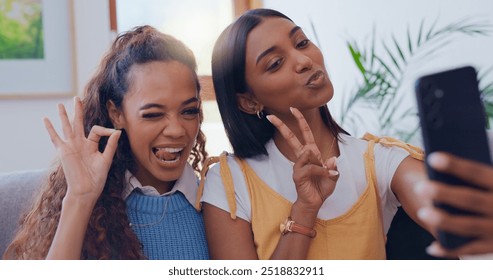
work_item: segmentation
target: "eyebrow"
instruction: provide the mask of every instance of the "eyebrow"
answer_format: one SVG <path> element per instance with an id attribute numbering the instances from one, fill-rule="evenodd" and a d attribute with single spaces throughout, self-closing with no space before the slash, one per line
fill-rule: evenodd
<path id="1" fill-rule="evenodd" d="M 290 38 L 293 37 L 294 34 L 299 30 L 301 30 L 301 27 L 300 26 L 296 26 L 290 31 L 289 36 Z"/>
<path id="2" fill-rule="evenodd" d="M 258 56 L 256 60 L 256 64 L 258 64 L 261 59 L 270 53 L 276 50 L 278 48 L 275 46 L 273 46 L 264 51 Z M 289 32 L 289 36 L 290 38 L 293 37 L 296 32 L 302 28 L 300 26 L 296 26 Z"/>
<path id="3" fill-rule="evenodd" d="M 162 109 L 166 107 L 160 104 L 154 103 L 149 103 L 144 105 L 138 110 L 144 110 L 152 108 L 157 108 Z M 188 99 L 181 104 L 183 105 L 187 105 L 194 102 L 198 102 L 200 100 L 196 97 L 191 97 L 193 98 Z"/>

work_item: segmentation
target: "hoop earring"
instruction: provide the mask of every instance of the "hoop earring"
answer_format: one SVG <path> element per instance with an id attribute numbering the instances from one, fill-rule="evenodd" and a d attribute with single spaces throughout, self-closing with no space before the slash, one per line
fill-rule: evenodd
<path id="1" fill-rule="evenodd" d="M 259 110 L 260 111 L 256 111 L 256 114 L 259 120 L 260 119 L 261 120 L 264 116 L 264 112 Z"/>

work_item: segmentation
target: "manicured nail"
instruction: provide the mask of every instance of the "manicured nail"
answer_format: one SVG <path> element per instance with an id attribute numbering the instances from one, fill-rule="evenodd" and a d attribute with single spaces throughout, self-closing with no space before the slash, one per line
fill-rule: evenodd
<path id="1" fill-rule="evenodd" d="M 329 175 L 334 176 L 340 175 L 339 174 L 339 172 L 335 170 L 330 170 L 328 171 Z"/>
<path id="2" fill-rule="evenodd" d="M 431 245 L 426 248 L 427 255 L 428 254 L 434 256 L 442 256 L 443 254 L 442 249 L 441 251 L 439 247 L 436 243 L 432 243 Z"/>
<path id="3" fill-rule="evenodd" d="M 418 210 L 417 213 L 418 218 L 421 219 L 421 220 L 435 225 L 439 223 L 440 221 L 440 216 L 434 211 L 429 208 L 425 207 Z"/>
<path id="4" fill-rule="evenodd" d="M 272 115 L 266 115 L 266 119 L 270 122 L 272 123 L 271 116 Z"/>
<path id="5" fill-rule="evenodd" d="M 294 114 L 294 109 L 293 111 L 294 108 L 293 107 L 289 107 L 289 108 L 292 114 L 293 112 Z"/>
<path id="6" fill-rule="evenodd" d="M 446 168 L 448 164 L 448 160 L 447 157 L 440 153 L 431 153 L 427 158 L 428 163 L 432 166 L 432 167 L 441 169 Z"/>
<path id="7" fill-rule="evenodd" d="M 435 190 L 433 186 L 426 181 L 420 181 L 415 185 L 413 189 L 416 194 L 425 196 L 429 196 L 433 194 Z"/>
<path id="8" fill-rule="evenodd" d="M 415 193 L 419 195 L 423 195 L 425 192 L 425 187 L 424 182 L 419 182 L 414 186 L 413 190 L 414 188 Z"/>

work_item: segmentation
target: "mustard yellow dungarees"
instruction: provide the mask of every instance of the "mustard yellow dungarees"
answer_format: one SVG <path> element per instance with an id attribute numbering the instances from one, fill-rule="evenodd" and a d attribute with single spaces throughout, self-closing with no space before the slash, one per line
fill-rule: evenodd
<path id="1" fill-rule="evenodd" d="M 424 156 L 422 150 L 389 137 L 379 138 L 367 133 L 363 138 L 368 141 L 368 148 L 364 155 L 366 177 L 368 182 L 364 192 L 353 206 L 344 215 L 328 220 L 317 219 L 314 228 L 318 233 L 311 243 L 307 258 L 312 259 L 386 259 L 385 246 L 386 236 L 383 228 L 382 213 L 375 172 L 374 151 L 374 144 L 378 143 L 388 146 L 398 146 L 407 150 L 413 157 L 422 160 Z M 292 203 L 287 200 L 267 185 L 254 171 L 245 160 L 235 158 L 239 164 L 244 175 L 251 202 L 251 223 L 256 249 L 259 259 L 269 259 L 276 247 L 281 236 L 279 228 L 280 223 L 290 215 Z M 219 158 L 211 158 L 204 169 L 203 174 L 207 173 L 208 165 L 214 162 L 220 161 L 220 172 L 225 189 L 232 219 L 236 219 L 236 205 L 233 182 L 229 168 L 227 164 L 226 154 L 222 154 Z M 201 181 L 197 202 L 197 208 L 200 209 L 199 201 L 203 191 L 203 180 Z"/>

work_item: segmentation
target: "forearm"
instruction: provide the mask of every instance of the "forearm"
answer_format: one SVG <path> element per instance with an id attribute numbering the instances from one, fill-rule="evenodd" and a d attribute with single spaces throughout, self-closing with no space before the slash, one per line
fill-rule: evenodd
<path id="1" fill-rule="evenodd" d="M 68 196 L 63 199 L 61 214 L 57 229 L 46 259 L 80 259 L 81 252 L 88 224 L 95 202 L 91 200 L 80 199 Z"/>
<path id="2" fill-rule="evenodd" d="M 274 252 L 271 257 L 271 259 L 294 259 L 298 260 L 307 258 L 308 251 L 312 240 L 312 238 L 308 236 L 295 232 L 291 232 L 286 234 L 282 235 L 276 248 Z M 295 203 L 292 207 L 290 215 L 291 219 L 295 221 L 298 224 L 304 226 L 308 228 L 313 228 L 315 224 L 317 213 L 313 211 L 308 211 L 302 207 L 300 207 Z"/>

